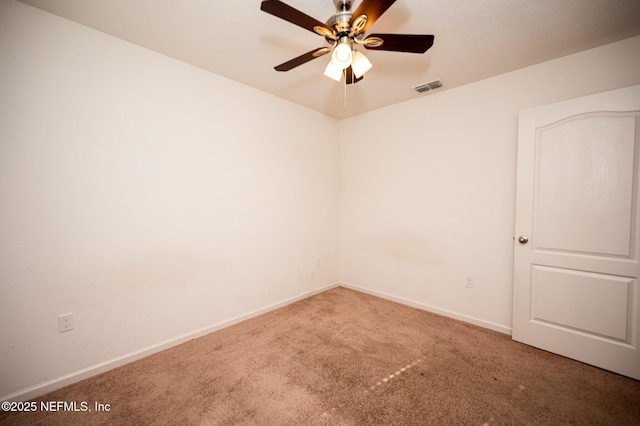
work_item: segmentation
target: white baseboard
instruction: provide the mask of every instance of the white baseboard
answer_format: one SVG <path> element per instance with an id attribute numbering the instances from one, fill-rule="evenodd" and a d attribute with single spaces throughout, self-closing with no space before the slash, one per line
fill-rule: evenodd
<path id="1" fill-rule="evenodd" d="M 404 298 L 396 296 L 390 294 L 369 289 L 345 282 L 341 282 L 338 286 L 369 294 L 399 303 L 419 309 L 445 316 L 466 322 L 509 335 L 512 335 L 512 328 L 455 312 L 439 308 Z"/>
<path id="2" fill-rule="evenodd" d="M 7 395 L 0 396 L 0 401 L 27 401 L 63 387 L 116 368 L 194 339 L 228 327 L 243 321 L 263 314 L 337 287 L 340 283 L 334 283 L 321 288 L 305 292 L 299 295 L 253 311 L 214 325 L 197 330 L 121 356 L 117 357 L 42 383 L 21 390 Z"/>

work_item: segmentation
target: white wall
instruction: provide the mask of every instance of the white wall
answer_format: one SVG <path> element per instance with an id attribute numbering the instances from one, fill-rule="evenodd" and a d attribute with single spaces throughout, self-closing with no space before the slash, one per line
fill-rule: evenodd
<path id="1" fill-rule="evenodd" d="M 512 72 L 462 87 L 423 96 L 416 100 L 367 113 L 341 122 L 340 183 L 340 278 L 343 283 L 434 311 L 443 313 L 507 333 L 511 330 L 514 218 L 518 110 L 640 83 L 640 36 L 630 39 Z M 474 289 L 465 288 L 465 276 L 474 277 Z"/>
<path id="2" fill-rule="evenodd" d="M 2 0 L 0 4 L 0 323 L 0 400 L 15 395 L 29 396 L 107 368 L 233 320 L 338 283 L 338 122 L 331 118 L 14 1 Z M 58 334 L 57 315 L 73 311 L 76 330 Z"/>

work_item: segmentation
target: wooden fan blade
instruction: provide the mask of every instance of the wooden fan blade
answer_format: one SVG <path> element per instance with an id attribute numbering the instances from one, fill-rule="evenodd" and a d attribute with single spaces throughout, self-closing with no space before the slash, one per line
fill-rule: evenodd
<path id="1" fill-rule="evenodd" d="M 352 16 L 348 25 L 352 25 L 357 18 L 362 15 L 366 15 L 368 19 L 366 24 L 360 32 L 361 33 L 366 32 L 371 25 L 397 0 L 363 0 Z"/>
<path id="2" fill-rule="evenodd" d="M 288 71 L 294 68 L 310 61 L 316 58 L 324 55 L 330 52 L 331 48 L 323 47 L 311 51 L 275 67 L 275 71 Z"/>
<path id="3" fill-rule="evenodd" d="M 346 84 L 354 84 L 360 81 L 365 77 L 363 75 L 359 78 L 355 77 L 355 75 L 351 66 L 349 66 L 346 70 L 345 76 L 346 82 Z"/>
<path id="4" fill-rule="evenodd" d="M 376 37 L 384 40 L 381 46 L 368 46 L 364 44 L 364 48 L 371 50 L 380 50 L 404 52 L 415 53 L 423 53 L 433 46 L 434 39 L 434 35 L 394 34 L 371 34 L 370 37 Z"/>
<path id="5" fill-rule="evenodd" d="M 278 0 L 264 0 L 261 4 L 261 10 L 301 27 L 317 34 L 319 33 L 314 30 L 315 27 L 323 27 L 333 33 L 333 29 L 325 24 L 282 2 Z"/>

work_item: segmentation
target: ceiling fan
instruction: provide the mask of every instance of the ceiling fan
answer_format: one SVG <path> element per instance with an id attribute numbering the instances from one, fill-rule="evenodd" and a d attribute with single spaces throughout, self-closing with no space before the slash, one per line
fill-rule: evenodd
<path id="1" fill-rule="evenodd" d="M 394 34 L 372 34 L 365 38 L 365 33 L 372 25 L 396 0 L 363 0 L 354 13 L 350 12 L 352 0 L 333 0 L 337 12 L 323 23 L 278 0 L 264 0 L 261 4 L 261 10 L 313 32 L 325 38 L 329 45 L 315 49 L 279 65 L 275 67 L 275 71 L 287 71 L 333 51 L 331 59 L 325 70 L 325 75 L 340 82 L 344 74 L 346 84 L 356 83 L 362 80 L 365 73 L 372 67 L 371 62 L 355 47 L 362 46 L 366 49 L 418 53 L 424 53 L 433 45 L 434 35 Z"/>

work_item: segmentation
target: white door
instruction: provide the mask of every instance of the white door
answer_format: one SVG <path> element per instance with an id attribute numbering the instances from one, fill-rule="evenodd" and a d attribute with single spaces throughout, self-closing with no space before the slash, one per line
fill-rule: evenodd
<path id="1" fill-rule="evenodd" d="M 640 145 L 640 85 L 627 88 L 527 110 L 520 113 L 518 148 L 516 217 L 514 265 L 513 339 L 552 352 L 640 380 L 640 240 L 639 175 L 638 164 Z"/>

